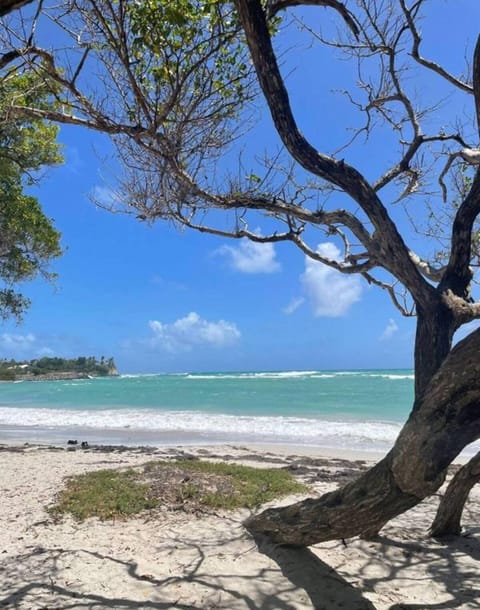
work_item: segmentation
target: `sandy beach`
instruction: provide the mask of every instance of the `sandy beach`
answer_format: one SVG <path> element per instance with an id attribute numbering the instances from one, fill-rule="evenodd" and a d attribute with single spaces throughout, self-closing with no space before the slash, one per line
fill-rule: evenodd
<path id="1" fill-rule="evenodd" d="M 275 561 L 259 551 L 242 525 L 249 511 L 193 513 L 162 507 L 125 521 L 101 521 L 92 518 L 80 523 L 67 516 L 55 522 L 45 509 L 53 502 L 67 476 L 95 469 L 135 466 L 152 459 L 182 456 L 183 448 L 110 448 L 67 451 L 63 448 L 36 445 L 0 446 L 0 484 L 2 501 L 0 505 L 0 607 L 22 609 L 112 608 L 117 609 L 228 609 L 237 610 L 371 609 L 381 610 L 457 608 L 463 610 L 480 608 L 480 526 L 480 492 L 474 488 L 462 521 L 469 535 L 442 543 L 426 537 L 439 499 L 434 497 L 388 524 L 377 541 L 350 540 L 329 542 L 307 550 L 279 549 Z M 366 455 L 326 456 L 324 452 L 275 447 L 210 446 L 184 449 L 199 458 L 290 468 L 311 486 L 313 496 L 328 491 L 367 467 Z"/>

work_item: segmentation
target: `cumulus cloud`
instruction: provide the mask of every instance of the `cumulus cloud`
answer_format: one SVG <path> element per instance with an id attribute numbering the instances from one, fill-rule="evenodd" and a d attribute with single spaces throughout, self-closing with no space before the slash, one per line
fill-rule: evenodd
<path id="1" fill-rule="evenodd" d="M 280 264 L 276 259 L 276 253 L 273 243 L 259 243 L 253 242 L 247 239 L 242 239 L 237 247 L 225 245 L 218 249 L 215 253 L 220 255 L 225 256 L 231 268 L 239 272 L 252 274 L 259 273 L 273 273 L 278 271 L 282 268 Z"/>
<path id="2" fill-rule="evenodd" d="M 283 308 L 283 312 L 287 315 L 291 315 L 292 314 L 305 302 L 305 298 L 303 297 L 294 297 L 288 304 L 288 305 Z"/>
<path id="3" fill-rule="evenodd" d="M 18 351 L 24 351 L 32 347 L 36 343 L 36 338 L 34 334 L 30 333 L 24 335 L 20 334 L 7 333 L 3 333 L 0 337 L 0 345 L 3 349 L 7 350 Z"/>
<path id="4" fill-rule="evenodd" d="M 386 341 L 392 338 L 393 335 L 398 332 L 399 328 L 395 321 L 391 318 L 390 318 L 385 328 L 380 337 L 380 341 Z"/>
<path id="5" fill-rule="evenodd" d="M 351 305 L 360 300 L 362 289 L 360 279 L 353 275 L 345 275 L 327 266 L 306 257 L 305 264 L 305 270 L 301 277 L 301 284 L 312 306 L 314 315 L 318 317 L 339 317 L 346 314 Z M 323 256 L 332 260 L 340 260 L 340 250 L 333 244 L 328 242 L 319 244 L 316 251 Z"/>
<path id="6" fill-rule="evenodd" d="M 25 358 L 32 358 L 42 356 L 52 355 L 53 351 L 48 346 L 41 345 L 35 334 L 31 333 L 24 334 L 6 333 L 0 334 L 0 349 L 6 357 L 12 357 L 16 358 L 20 357 Z"/>
<path id="7" fill-rule="evenodd" d="M 234 323 L 223 320 L 213 322 L 203 319 L 195 312 L 191 312 L 186 316 L 170 324 L 166 324 L 156 320 L 149 321 L 149 326 L 153 335 L 147 340 L 150 348 L 159 349 L 175 353 L 185 351 L 189 351 L 195 346 L 225 347 L 234 344 L 242 335 Z"/>

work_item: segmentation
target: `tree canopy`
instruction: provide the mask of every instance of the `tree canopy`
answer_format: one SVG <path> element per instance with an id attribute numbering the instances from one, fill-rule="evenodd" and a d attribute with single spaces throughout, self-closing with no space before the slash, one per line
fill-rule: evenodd
<path id="1" fill-rule="evenodd" d="M 4 118 L 5 110 L 12 102 L 20 106 L 37 105 L 42 108 L 50 107 L 51 88 L 34 72 L 15 72 L 5 73 L 0 83 L 0 112 L 2 116 L 0 134 L 0 280 L 4 283 L 0 288 L 0 317 L 14 316 L 19 320 L 29 303 L 28 299 L 13 287 L 20 282 L 31 279 L 39 274 L 49 278 L 54 276 L 47 271 L 48 262 L 61 254 L 60 237 L 51 220 L 46 217 L 36 197 L 28 194 L 28 187 L 33 185 L 38 178 L 38 172 L 45 166 L 62 162 L 57 140 L 58 127 L 38 118 Z"/>
<path id="2" fill-rule="evenodd" d="M 99 359 L 92 356 L 89 357 L 81 356 L 80 357 L 69 359 L 58 357 L 43 357 L 28 361 L 0 360 L 0 380 L 13 380 L 25 378 L 51 378 L 56 375 L 66 373 L 79 374 L 85 376 L 108 376 L 117 374 L 114 360 L 112 356 L 106 360 L 103 356 Z"/>

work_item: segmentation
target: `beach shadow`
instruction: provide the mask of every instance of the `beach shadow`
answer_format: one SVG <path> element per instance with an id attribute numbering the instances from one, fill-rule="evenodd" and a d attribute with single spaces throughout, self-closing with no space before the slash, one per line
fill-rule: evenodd
<path id="1" fill-rule="evenodd" d="M 295 587 L 286 582 L 277 585 L 275 593 L 267 595 L 255 586 L 256 580 L 273 580 L 275 570 L 263 568 L 254 574 L 235 573 L 207 574 L 201 570 L 206 556 L 204 547 L 192 542 L 188 549 L 192 559 L 181 573 L 162 578 L 142 573 L 137 562 L 83 549 L 51 549 L 39 547 L 28 553 L 15 557 L 11 557 L 9 563 L 1 567 L 0 578 L 6 594 L 0 595 L 0 608 L 18 609 L 45 608 L 59 610 L 89 608 L 93 610 L 108 609 L 122 610 L 137 609 L 165 610 L 169 609 L 188 610 L 212 610 L 216 608 L 244 608 L 248 610 L 295 610 L 296 606 L 281 598 L 283 593 L 291 593 L 295 598 Z M 76 586 L 65 581 L 65 564 L 73 560 L 100 562 L 107 573 L 112 569 L 117 573 L 122 571 L 122 580 L 139 590 L 146 587 L 152 592 L 147 600 L 138 595 L 121 596 L 103 594 L 97 591 L 85 591 L 86 582 Z M 184 584 L 199 591 L 195 602 L 183 600 L 181 591 L 175 596 L 175 591 Z M 186 550 L 187 543 L 183 539 L 179 544 Z M 177 546 L 172 543 L 172 550 Z"/>
<path id="2" fill-rule="evenodd" d="M 440 601 L 397 602 L 389 606 L 389 610 L 446 610 L 460 608 L 467 610 L 480 609 L 480 571 L 474 562 L 465 563 L 465 557 L 469 557 L 475 561 L 480 561 L 480 528 L 471 528 L 467 536 L 453 537 L 439 541 L 431 539 L 404 541 L 383 536 L 368 544 L 375 549 L 364 555 L 364 562 L 355 573 L 355 580 L 360 582 L 354 586 L 342 575 L 344 564 L 335 569 L 319 558 L 313 551 L 303 547 L 273 544 L 267 538 L 257 535 L 255 539 L 259 550 L 276 562 L 284 575 L 297 587 L 306 590 L 315 610 L 330 610 L 336 608 L 343 608 L 355 610 L 376 610 L 374 603 L 365 597 L 363 591 L 385 593 L 389 584 L 394 582 L 407 590 L 412 587 L 429 588 L 435 583 L 444 598 Z M 380 561 L 383 568 L 382 576 L 372 577 Z M 348 549 L 344 549 L 345 563 L 348 563 Z"/>
<path id="3" fill-rule="evenodd" d="M 384 574 L 380 577 L 372 577 L 369 568 L 372 560 L 366 561 L 359 571 L 364 586 L 370 590 L 376 590 L 379 586 L 395 581 L 406 588 L 418 586 L 424 590 L 429 589 L 433 584 L 437 585 L 436 590 L 441 591 L 445 600 L 428 602 L 424 601 L 396 603 L 390 606 L 389 610 L 445 610 L 457 608 L 472 610 L 476 608 L 480 609 L 480 573 L 475 562 L 480 559 L 480 539 L 478 531 L 467 536 L 451 537 L 440 541 L 429 538 L 414 540 L 405 540 L 384 536 L 378 537 L 373 543 L 376 552 L 371 555 L 384 557 Z M 465 561 L 469 557 L 475 561 Z"/>
<path id="4" fill-rule="evenodd" d="M 429 539 L 422 550 L 422 544 L 411 544 L 385 538 L 380 540 L 380 544 L 396 547 L 403 550 L 406 555 L 410 557 L 409 561 L 416 561 L 426 568 L 425 572 L 430 581 L 440 584 L 450 599 L 444 602 L 427 604 L 423 603 L 397 604 L 392 606 L 390 610 L 445 610 L 457 608 L 480 609 L 480 570 L 473 564 L 465 565 L 461 558 L 468 556 L 476 562 L 480 560 L 480 528 L 473 528 L 467 536 L 454 536 L 438 540 Z M 423 554 L 418 552 L 419 545 Z M 395 572 L 391 575 L 395 578 Z"/>
<path id="5" fill-rule="evenodd" d="M 384 536 L 369 544 L 369 549 L 355 573 L 356 584 L 352 585 L 345 565 L 337 565 L 335 570 L 308 548 L 272 544 L 267 538 L 256 537 L 259 551 L 276 563 L 261 562 L 259 567 L 252 568 L 256 548 L 243 531 L 238 531 L 222 544 L 218 539 L 192 535 L 173 537 L 156 548 L 160 568 L 155 574 L 145 573 L 135 560 L 82 548 L 52 548 L 36 547 L 1 564 L 0 577 L 3 592 L 0 596 L 0 607 L 22 610 L 37 608 L 68 610 L 76 608 L 129 610 L 135 608 L 157 610 L 177 609 L 182 610 L 238 609 L 253 610 L 295 610 L 301 599 L 304 606 L 320 610 L 376 610 L 376 606 L 364 594 L 385 592 L 393 581 L 407 589 L 416 585 L 428 587 L 435 582 L 445 594 L 442 601 L 426 602 L 420 597 L 418 602 L 393 603 L 388 610 L 417 610 L 480 609 L 479 570 L 475 564 L 480 558 L 480 528 L 474 528 L 468 537 L 459 537 L 440 542 L 432 540 L 406 540 Z M 92 574 L 101 570 L 119 582 L 118 595 L 113 585 L 101 591 L 101 578 L 76 580 L 77 565 L 89 566 Z M 217 564 L 217 574 L 209 562 L 213 553 L 226 556 L 223 564 Z M 242 542 L 241 550 L 234 557 L 228 544 Z M 340 544 L 347 565 L 353 546 L 345 547 Z M 177 568 L 168 575 L 169 557 L 174 557 Z M 378 562 L 384 567 L 382 574 L 372 577 Z M 232 518 L 231 527 L 238 521 Z M 473 561 L 465 563 L 465 556 Z"/>
<path id="6" fill-rule="evenodd" d="M 276 562 L 285 576 L 297 587 L 306 591 L 312 603 L 315 610 L 331 610 L 335 608 L 343 608 L 351 610 L 376 610 L 375 606 L 369 600 L 365 598 L 360 590 L 349 583 L 335 570 L 320 559 L 308 548 L 274 544 L 265 537 L 258 535 L 254 537 L 259 550 Z"/>

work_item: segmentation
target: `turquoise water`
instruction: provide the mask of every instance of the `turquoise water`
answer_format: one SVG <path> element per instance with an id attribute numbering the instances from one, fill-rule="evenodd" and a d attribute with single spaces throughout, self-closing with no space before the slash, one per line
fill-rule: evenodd
<path id="1" fill-rule="evenodd" d="M 413 396 L 413 375 L 411 370 L 374 370 L 370 371 L 307 371 L 128 376 L 72 381 L 0 383 L 0 438 L 12 429 L 50 433 L 61 430 L 72 434 L 80 428 L 95 430 L 97 439 L 101 431 L 113 430 L 122 431 L 119 437 L 126 442 L 143 435 L 148 442 L 160 443 L 174 438 L 180 442 L 216 441 L 223 442 L 262 442 L 303 443 L 322 446 L 382 450 L 391 445 L 411 407 Z"/>

